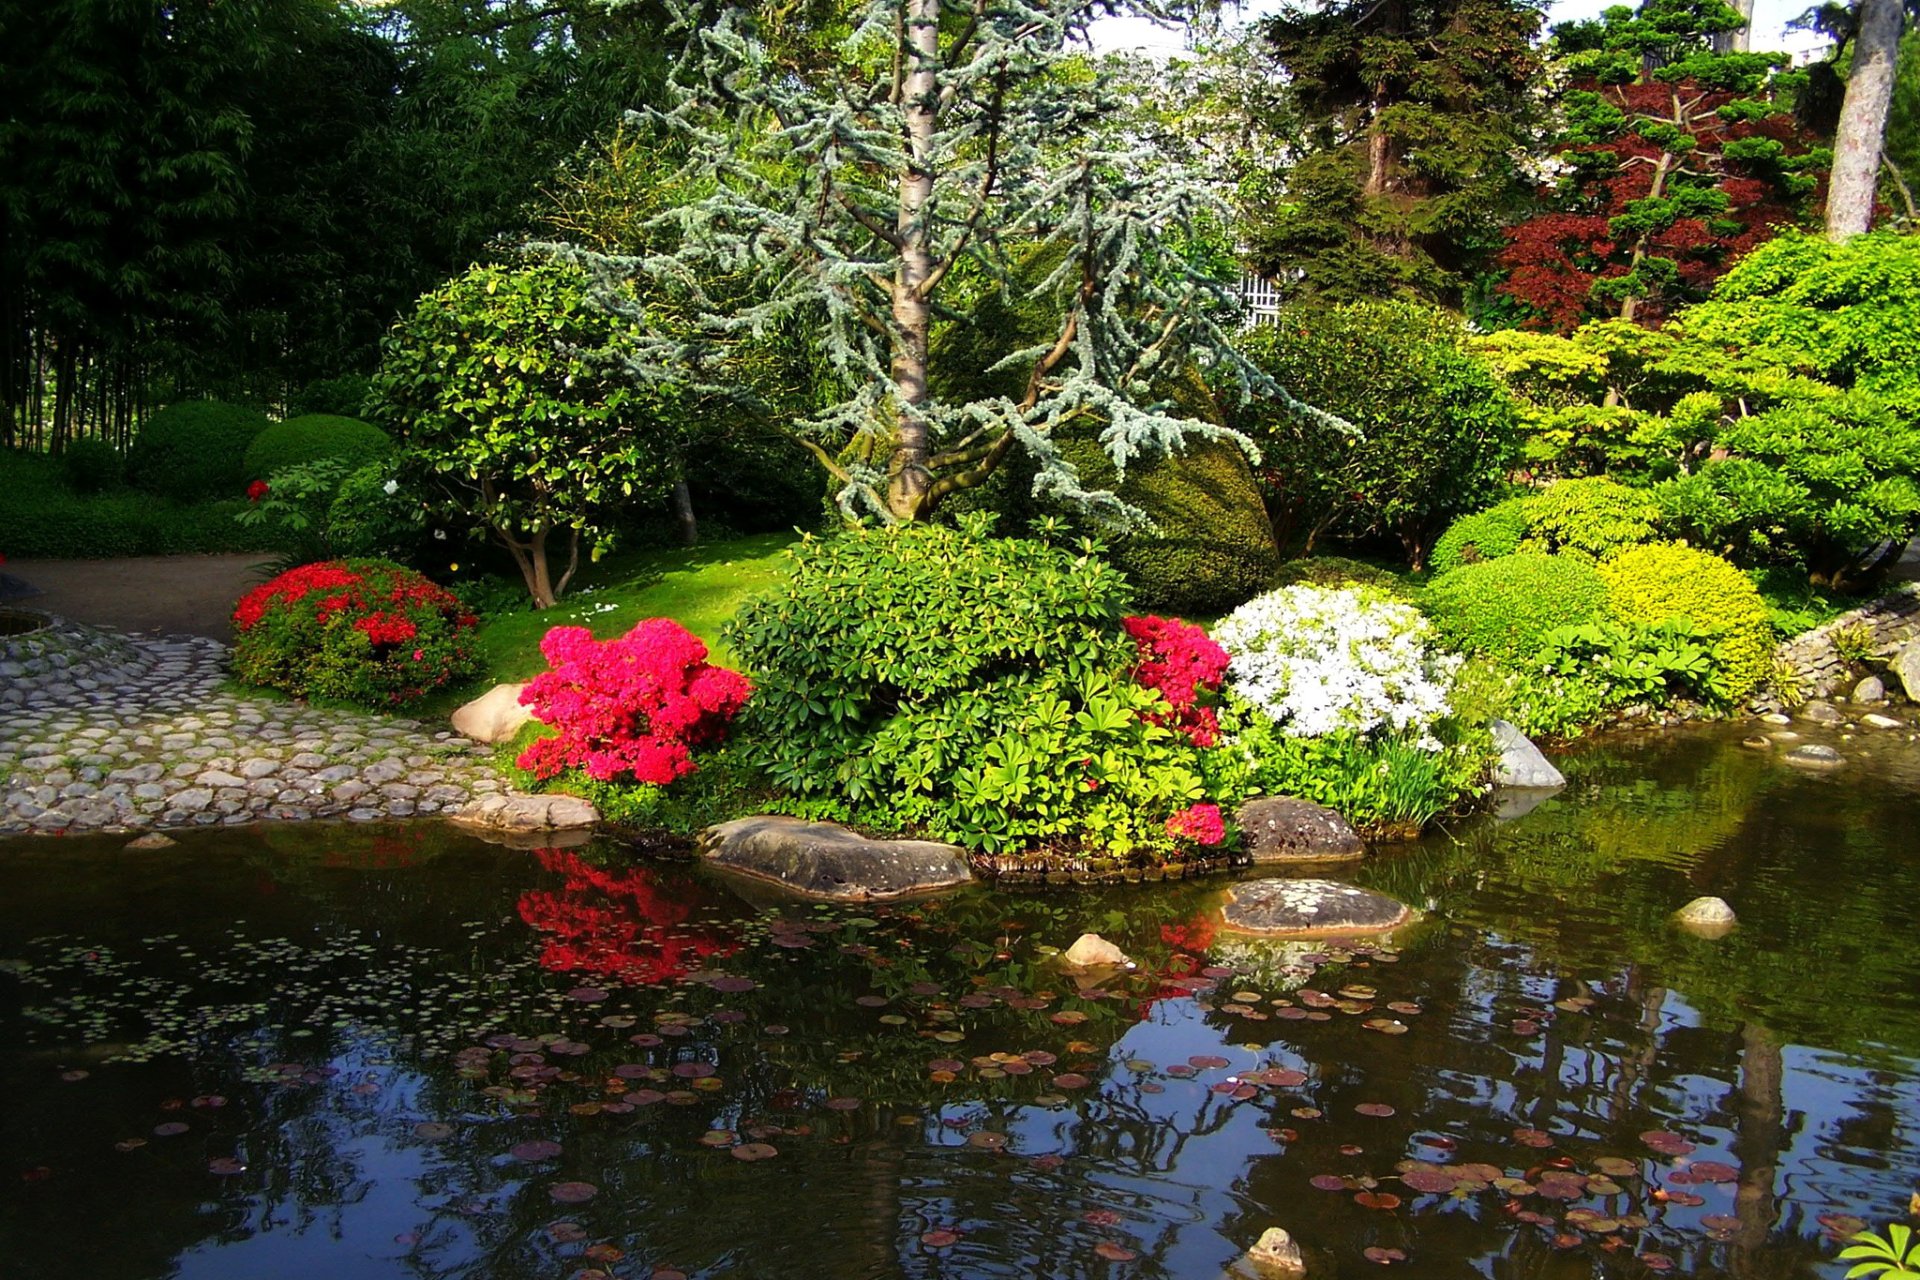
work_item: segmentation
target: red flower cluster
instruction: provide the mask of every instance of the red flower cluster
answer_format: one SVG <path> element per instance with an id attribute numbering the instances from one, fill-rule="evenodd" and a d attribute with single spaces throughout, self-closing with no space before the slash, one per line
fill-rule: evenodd
<path id="1" fill-rule="evenodd" d="M 270 486 L 265 480 L 255 480 L 247 486 L 246 495 L 251 503 L 257 503 L 270 492 Z"/>
<path id="2" fill-rule="evenodd" d="M 418 626 L 401 614 L 378 611 L 359 618 L 352 625 L 363 633 L 375 644 L 399 644 L 411 641 L 418 635 Z"/>
<path id="3" fill-rule="evenodd" d="M 1217 693 L 1230 661 L 1225 650 L 1207 636 L 1202 628 L 1182 621 L 1154 616 L 1129 616 L 1122 623 L 1135 644 L 1138 658 L 1133 674 L 1136 681 L 1146 688 L 1157 690 L 1173 710 L 1173 715 L 1155 720 L 1180 730 L 1195 746 L 1212 747 L 1218 742 L 1218 723 L 1212 706 L 1201 705 L 1201 697 Z"/>
<path id="4" fill-rule="evenodd" d="M 617 873 L 596 868 L 570 850 L 536 850 L 543 869 L 566 877 L 562 889 L 528 891 L 520 897 L 517 908 L 524 923 L 547 935 L 539 962 L 549 970 L 594 973 L 637 985 L 672 982 L 704 966 L 710 958 L 733 954 L 738 945 L 711 932 L 686 927 L 692 904 L 671 897 L 647 868 L 636 867 Z"/>
<path id="5" fill-rule="evenodd" d="M 474 665 L 472 634 L 478 623 L 452 594 L 408 568 L 383 560 L 323 561 L 294 568 L 251 591 L 238 602 L 233 615 L 236 631 L 235 674 L 250 683 L 280 688 L 300 696 L 325 696 L 377 707 L 403 703 L 465 675 Z"/>
<path id="6" fill-rule="evenodd" d="M 749 681 L 738 672 L 708 664 L 705 644 L 670 618 L 644 619 L 625 636 L 601 643 L 582 627 L 553 628 L 540 644 L 552 668 L 531 681 L 519 698 L 540 721 L 558 730 L 558 736 L 537 740 L 517 759 L 518 766 L 544 778 L 578 766 L 596 780 L 610 781 L 628 774 L 638 782 L 664 785 L 696 769 L 691 750 L 718 742 L 753 690 Z"/>
<path id="7" fill-rule="evenodd" d="M 1190 806 L 1168 817 L 1164 827 L 1170 836 L 1208 846 L 1219 845 L 1225 838 L 1225 826 L 1219 807 L 1209 802 Z"/>

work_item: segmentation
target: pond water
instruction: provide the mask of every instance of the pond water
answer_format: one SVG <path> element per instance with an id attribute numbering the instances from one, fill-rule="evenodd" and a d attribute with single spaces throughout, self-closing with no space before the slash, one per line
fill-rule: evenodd
<path id="1" fill-rule="evenodd" d="M 433 824 L 203 831 L 162 852 L 125 852 L 116 838 L 0 842 L 1 1273 L 121 1278 L 636 1277 L 1219 1277 L 1268 1226 L 1285 1226 L 1314 1251 L 1317 1277 L 1399 1270 L 1420 1277 L 1838 1277 L 1836 1235 L 1903 1217 L 1920 1171 L 1919 747 L 1840 742 L 1855 763 L 1835 774 L 1804 774 L 1711 731 L 1588 747 L 1568 761 L 1569 791 L 1515 821 L 1478 821 L 1369 862 L 1352 877 L 1422 907 L 1426 920 L 1384 948 L 1265 948 L 1214 936 L 1208 911 L 1222 883 L 962 895 L 884 909 L 786 905 L 683 863 L 636 858 L 612 843 L 546 852 L 498 848 Z M 1047 959 L 1087 929 L 1122 944 L 1139 968 L 1082 990 Z M 1676 932 L 1666 915 L 1700 892 L 1732 900 L 1742 925 L 1718 942 Z"/>

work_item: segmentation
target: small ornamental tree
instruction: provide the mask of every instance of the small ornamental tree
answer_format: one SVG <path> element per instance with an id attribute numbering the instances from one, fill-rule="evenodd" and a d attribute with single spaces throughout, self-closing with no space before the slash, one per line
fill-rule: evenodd
<path id="1" fill-rule="evenodd" d="M 1785 53 L 1714 52 L 1714 36 L 1743 27 L 1744 19 L 1721 0 L 1648 0 L 1637 10 L 1612 7 L 1600 19 L 1558 27 L 1554 39 L 1570 84 L 1562 103 L 1563 127 L 1553 148 L 1562 176 L 1544 192 L 1550 210 L 1513 228 L 1499 261 L 1509 272 L 1499 291 L 1528 309 L 1534 326 L 1565 332 L 1588 318 L 1612 317 L 1655 325 L 1678 305 L 1705 296 L 1720 273 L 1783 226 L 1800 223 L 1817 204 L 1828 157 L 1795 122 L 1787 94 L 1798 80 Z"/>
<path id="2" fill-rule="evenodd" d="M 529 265 L 481 265 L 426 295 L 388 337 L 375 390 L 380 415 L 405 436 L 410 477 L 446 517 L 480 524 L 511 553 L 536 607 L 549 608 L 565 590 L 578 568 L 583 541 L 596 558 L 613 541 L 612 510 L 627 499 L 664 496 L 672 484 L 678 395 L 667 374 L 642 390 L 621 367 L 630 322 L 586 302 L 587 278 L 578 268 L 546 262 Z M 565 541 L 566 564 L 557 574 L 550 561 L 555 537 Z"/>
<path id="3" fill-rule="evenodd" d="M 1225 219 L 1200 173 L 1126 133 L 1132 89 L 1073 51 L 1091 20 L 1115 7 L 1090 0 L 1011 0 L 990 6 L 951 0 L 855 0 L 830 29 L 763 21 L 746 5 L 678 8 L 689 51 L 674 79 L 679 101 L 650 118 L 666 149 L 688 157 L 673 186 L 701 194 L 661 213 L 663 250 L 645 255 L 572 251 L 607 280 L 645 279 L 645 291 L 608 290 L 605 302 L 631 314 L 642 292 L 691 299 L 689 327 L 656 328 L 629 361 L 637 376 L 650 379 L 694 364 L 723 385 L 732 347 L 797 319 L 819 335 L 821 407 L 794 421 L 769 412 L 836 479 L 842 511 L 894 523 L 927 520 L 950 494 L 981 484 L 1017 446 L 1036 458 L 1035 496 L 1119 507 L 1112 494 L 1089 492 L 1054 443 L 1063 426 L 1090 424 L 1122 476 L 1131 458 L 1175 450 L 1187 436 L 1233 434 L 1179 412 L 1162 388 L 1187 366 L 1232 365 L 1253 388 L 1279 393 L 1234 356 L 1227 336 L 1238 321 L 1230 256 L 1211 250 L 1206 234 Z M 1012 390 L 953 399 L 942 396 L 932 335 L 936 319 L 1010 303 L 1018 268 L 1044 262 L 1038 281 L 1022 280 L 1020 302 L 1048 309 L 1045 338 L 1001 353 Z M 746 275 L 763 286 L 747 301 L 732 283 Z"/>
<path id="4" fill-rule="evenodd" d="M 717 743 L 752 692 L 752 684 L 740 673 L 708 663 L 706 645 L 672 619 L 658 618 L 640 621 L 626 636 L 601 642 L 583 627 L 555 627 L 542 639 L 541 650 L 553 669 L 534 678 L 520 696 L 537 719 L 557 730 L 557 735 L 536 740 L 519 757 L 516 765 L 544 779 L 575 767 L 597 781 L 628 780 L 662 786 L 696 770 L 692 750 Z"/>

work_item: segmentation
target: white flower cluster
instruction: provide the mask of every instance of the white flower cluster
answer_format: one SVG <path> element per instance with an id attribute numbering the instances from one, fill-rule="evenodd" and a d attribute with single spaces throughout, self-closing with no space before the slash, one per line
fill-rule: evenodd
<path id="1" fill-rule="evenodd" d="M 1438 652 L 1427 620 L 1416 609 L 1373 591 L 1299 584 L 1260 596 L 1231 613 L 1215 630 L 1213 637 L 1230 654 L 1227 688 L 1266 715 L 1289 737 L 1316 737 L 1343 730 L 1366 732 L 1380 727 L 1421 732 L 1449 712 L 1449 696 L 1461 658 Z"/>

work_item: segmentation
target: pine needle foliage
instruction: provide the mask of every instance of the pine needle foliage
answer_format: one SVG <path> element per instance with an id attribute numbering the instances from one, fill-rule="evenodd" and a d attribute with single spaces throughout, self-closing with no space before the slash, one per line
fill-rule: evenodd
<path id="1" fill-rule="evenodd" d="M 664 152 L 686 157 L 673 185 L 698 195 L 661 212 L 656 251 L 624 255 L 560 246 L 609 284 L 634 278 L 687 300 L 694 324 L 641 334 L 630 364 L 640 378 L 671 368 L 750 400 L 753 387 L 726 378 L 728 350 L 798 321 L 813 329 L 828 390 L 809 414 L 774 418 L 836 479 L 842 512 L 894 524 L 929 519 L 947 496 L 982 482 L 1018 447 L 1035 458 L 1034 497 L 1128 513 L 1112 492 L 1089 490 L 1055 442 L 1066 425 L 1091 424 L 1121 477 L 1132 460 L 1175 452 L 1192 436 L 1238 439 L 1230 430 L 1183 416 L 1162 388 L 1183 368 L 1234 373 L 1218 381 L 1281 397 L 1312 416 L 1234 354 L 1229 336 L 1240 320 L 1227 262 L 1206 234 L 1225 219 L 1199 174 L 1125 133 L 1126 90 L 1073 46 L 1100 7 L 1083 0 L 856 0 L 820 14 L 755 14 L 738 5 L 680 5 L 674 37 L 687 41 L 669 104 L 643 117 Z M 1015 372 L 1007 392 L 959 401 L 939 394 L 932 328 L 991 302 L 1012 303 L 1050 308 L 1046 338 L 1005 352 L 995 370 Z M 1017 269 L 1042 259 L 1044 278 L 1015 283 Z M 608 287 L 608 306 L 638 309 Z M 758 285 L 746 300 L 735 284 L 745 277 Z"/>

